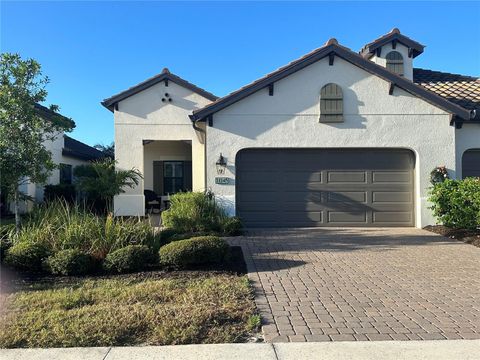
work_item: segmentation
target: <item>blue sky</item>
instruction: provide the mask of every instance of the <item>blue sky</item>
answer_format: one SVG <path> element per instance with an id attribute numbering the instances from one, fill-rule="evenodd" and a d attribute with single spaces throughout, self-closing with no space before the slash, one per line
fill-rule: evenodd
<path id="1" fill-rule="evenodd" d="M 33 57 L 42 64 L 44 73 L 50 77 L 48 102 L 60 105 L 62 113 L 74 119 L 78 125 L 72 136 L 89 144 L 110 143 L 113 139 L 113 115 L 100 105 L 100 101 L 160 72 L 165 67 L 169 67 L 172 72 L 220 96 L 240 87 L 324 44 L 331 37 L 337 38 L 341 44 L 357 51 L 366 43 L 397 27 L 406 35 L 427 46 L 424 53 L 415 60 L 415 67 L 480 76 L 480 2 L 269 2 L 93 2 L 1 2 L 1 34 L 0 43 L 2 52 L 18 52 L 24 57 Z"/>

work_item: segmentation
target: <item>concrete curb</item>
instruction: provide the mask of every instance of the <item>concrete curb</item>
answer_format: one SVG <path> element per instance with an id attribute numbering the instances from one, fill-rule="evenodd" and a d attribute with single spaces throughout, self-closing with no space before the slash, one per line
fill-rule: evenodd
<path id="1" fill-rule="evenodd" d="M 263 360 L 355 360 L 378 360 L 382 359 L 397 360 L 417 359 L 426 360 L 475 360 L 479 359 L 480 340 L 439 340 L 437 341 L 375 341 L 340 342 L 253 344 L 223 344 L 167 346 L 122 347 L 26 349 L 0 349 L 0 359 L 5 360 L 68 360 L 72 359 L 99 360 L 165 360 L 169 359 L 182 360 L 217 360 L 221 359 L 236 360 L 248 359 Z"/>

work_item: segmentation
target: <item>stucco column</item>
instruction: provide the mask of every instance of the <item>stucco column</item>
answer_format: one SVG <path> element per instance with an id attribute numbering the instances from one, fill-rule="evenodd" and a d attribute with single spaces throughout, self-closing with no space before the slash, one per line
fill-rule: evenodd
<path id="1" fill-rule="evenodd" d="M 192 183 L 193 191 L 205 191 L 205 151 L 204 144 L 194 141 L 192 141 Z"/>
<path id="2" fill-rule="evenodd" d="M 129 146 L 117 147 L 115 152 L 115 156 L 117 163 L 116 168 L 120 170 L 129 170 L 133 168 L 138 169 L 143 175 L 144 171 L 144 149 L 142 140 L 140 139 L 133 140 L 128 132 L 125 132 L 118 129 L 115 138 L 115 143 L 129 144 Z M 143 195 L 144 183 L 143 178 L 139 180 L 139 185 L 132 188 L 125 188 L 125 193 L 115 196 L 114 201 L 114 211 L 116 216 L 144 216 L 145 214 L 144 196 Z"/>

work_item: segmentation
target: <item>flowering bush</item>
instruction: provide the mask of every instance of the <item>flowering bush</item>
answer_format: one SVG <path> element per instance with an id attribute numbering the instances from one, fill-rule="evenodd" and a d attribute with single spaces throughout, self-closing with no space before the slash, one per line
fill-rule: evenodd
<path id="1" fill-rule="evenodd" d="M 431 208 L 436 218 L 446 226 L 453 228 L 472 229 L 476 229 L 480 223 L 480 179 L 471 177 L 461 180 L 454 180 L 448 179 L 443 182 L 435 183 L 430 192 L 429 200 L 433 203 Z"/>
<path id="2" fill-rule="evenodd" d="M 430 182 L 434 185 L 438 183 L 441 183 L 450 178 L 449 177 L 448 171 L 445 166 L 438 166 L 432 170 L 430 174 Z"/>

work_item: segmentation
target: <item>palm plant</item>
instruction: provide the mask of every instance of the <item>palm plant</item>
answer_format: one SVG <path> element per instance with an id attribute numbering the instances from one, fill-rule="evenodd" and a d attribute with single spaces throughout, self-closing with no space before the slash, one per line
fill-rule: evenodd
<path id="1" fill-rule="evenodd" d="M 78 190 L 86 195 L 90 199 L 100 199 L 106 206 L 108 212 L 112 209 L 113 201 L 114 196 L 125 192 L 125 188 L 132 188 L 138 185 L 142 175 L 140 171 L 136 169 L 124 170 L 115 169 L 116 161 L 110 158 L 105 158 L 86 165 L 77 166 L 74 170 L 75 182 Z"/>

